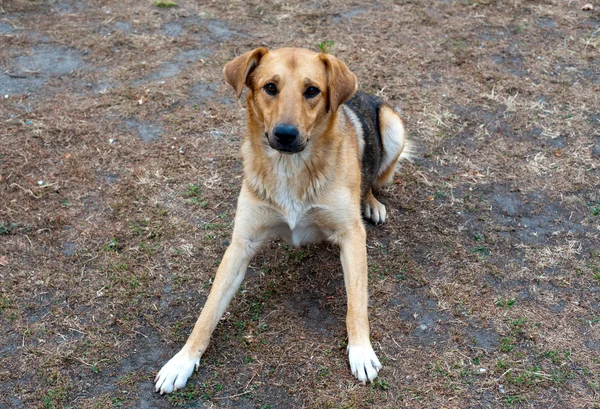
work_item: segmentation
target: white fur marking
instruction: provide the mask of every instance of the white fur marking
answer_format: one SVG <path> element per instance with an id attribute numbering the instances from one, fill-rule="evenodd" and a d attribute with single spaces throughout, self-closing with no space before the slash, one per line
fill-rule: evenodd
<path id="1" fill-rule="evenodd" d="M 363 128 L 359 118 L 350 108 L 345 105 L 342 105 L 342 109 L 354 127 L 358 138 L 358 153 L 359 161 L 362 162 L 365 144 Z"/>
<path id="2" fill-rule="evenodd" d="M 199 358 L 192 358 L 187 351 L 182 349 L 163 366 L 155 378 L 155 391 L 162 394 L 166 393 L 170 393 L 176 390 L 184 388 L 188 379 L 196 368 L 198 368 L 200 360 Z"/>
<path id="3" fill-rule="evenodd" d="M 387 213 L 385 206 L 374 198 L 372 201 L 366 201 L 364 205 L 363 211 L 366 218 L 372 220 L 374 224 L 385 223 L 386 219 Z"/>
<path id="4" fill-rule="evenodd" d="M 405 133 L 402 121 L 395 113 L 388 108 L 384 111 L 382 111 L 382 118 L 381 122 L 386 125 L 381 131 L 383 147 L 383 157 L 378 176 L 382 174 L 403 151 L 405 143 Z"/>
<path id="5" fill-rule="evenodd" d="M 382 367 L 380 362 L 372 348 L 373 347 L 366 347 L 355 345 L 349 345 L 347 349 L 348 351 L 349 362 L 352 374 L 361 382 L 366 383 L 367 380 L 372 382 L 377 376 L 379 371 Z"/>
<path id="6" fill-rule="evenodd" d="M 323 207 L 311 204 L 309 198 L 296 197 L 296 192 L 305 190 L 309 194 L 314 194 L 322 188 L 322 181 L 318 178 L 313 179 L 313 185 L 307 190 L 305 186 L 299 189 L 298 169 L 306 166 L 305 161 L 310 159 L 310 153 L 305 151 L 311 147 L 307 146 L 305 150 L 297 154 L 291 155 L 284 155 L 277 153 L 274 161 L 275 165 L 274 173 L 278 176 L 272 199 L 280 207 L 282 218 L 285 224 L 278 229 L 279 235 L 290 243 L 297 247 L 303 244 L 319 242 L 325 238 L 324 233 L 318 229 L 311 218 L 306 216 L 309 211 L 316 207 Z"/>

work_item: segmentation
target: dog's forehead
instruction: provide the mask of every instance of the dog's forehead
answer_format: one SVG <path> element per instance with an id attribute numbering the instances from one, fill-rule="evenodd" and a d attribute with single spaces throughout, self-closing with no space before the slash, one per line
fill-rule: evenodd
<path id="1" fill-rule="evenodd" d="M 315 81 L 325 80 L 325 66 L 322 61 L 318 56 L 318 54 L 309 50 L 296 48 L 282 48 L 270 52 L 265 55 L 259 66 L 262 77 L 268 77 L 276 75 L 286 80 L 290 76 L 302 80 L 308 78 Z"/>

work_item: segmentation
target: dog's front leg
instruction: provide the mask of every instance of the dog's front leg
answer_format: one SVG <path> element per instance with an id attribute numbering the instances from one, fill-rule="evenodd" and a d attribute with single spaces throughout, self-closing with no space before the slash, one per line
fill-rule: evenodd
<path id="1" fill-rule="evenodd" d="M 375 353 L 370 342 L 368 312 L 368 281 L 366 251 L 366 232 L 361 222 L 357 221 L 354 227 L 340 237 L 341 262 L 343 268 L 345 285 L 347 294 L 347 316 L 346 320 L 348 336 L 348 352 L 350 367 L 353 375 L 364 384 L 367 380 L 373 381 L 377 376 L 379 370 L 382 366 Z"/>
<path id="2" fill-rule="evenodd" d="M 187 380 L 198 366 L 202 355 L 207 348 L 212 333 L 243 280 L 248 264 L 264 240 L 263 234 L 248 234 L 254 229 L 248 229 L 248 225 L 238 228 L 239 219 L 252 222 L 257 218 L 247 218 L 241 217 L 236 217 L 236 227 L 233 234 L 232 241 L 225 254 L 220 264 L 207 300 L 190 336 L 183 348 L 164 365 L 155 378 L 155 391 L 162 393 L 169 393 L 175 390 L 183 388 L 186 384 Z"/>

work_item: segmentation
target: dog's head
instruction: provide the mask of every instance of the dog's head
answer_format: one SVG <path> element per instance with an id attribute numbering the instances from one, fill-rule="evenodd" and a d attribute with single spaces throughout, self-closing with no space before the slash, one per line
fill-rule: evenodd
<path id="1" fill-rule="evenodd" d="M 235 89 L 237 97 L 241 96 L 245 84 L 249 89 L 247 103 L 250 115 L 261 125 L 270 147 L 282 153 L 292 154 L 304 150 L 314 131 L 322 128 L 342 104 L 353 96 L 357 88 L 357 78 L 342 61 L 328 54 L 318 53 L 303 49 L 287 48 L 271 51 L 261 47 L 237 57 L 224 67 L 225 80 Z"/>

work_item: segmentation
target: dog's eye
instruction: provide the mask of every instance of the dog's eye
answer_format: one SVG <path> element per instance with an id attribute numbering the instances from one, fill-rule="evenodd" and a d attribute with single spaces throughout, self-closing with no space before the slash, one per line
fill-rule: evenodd
<path id="1" fill-rule="evenodd" d="M 313 86 L 311 86 L 306 89 L 305 94 L 304 94 L 306 98 L 312 98 L 316 96 L 320 93 L 320 90 L 317 88 Z"/>
<path id="2" fill-rule="evenodd" d="M 273 83 L 269 83 L 264 86 L 264 90 L 270 95 L 273 96 L 277 94 L 277 88 L 275 84 Z"/>

